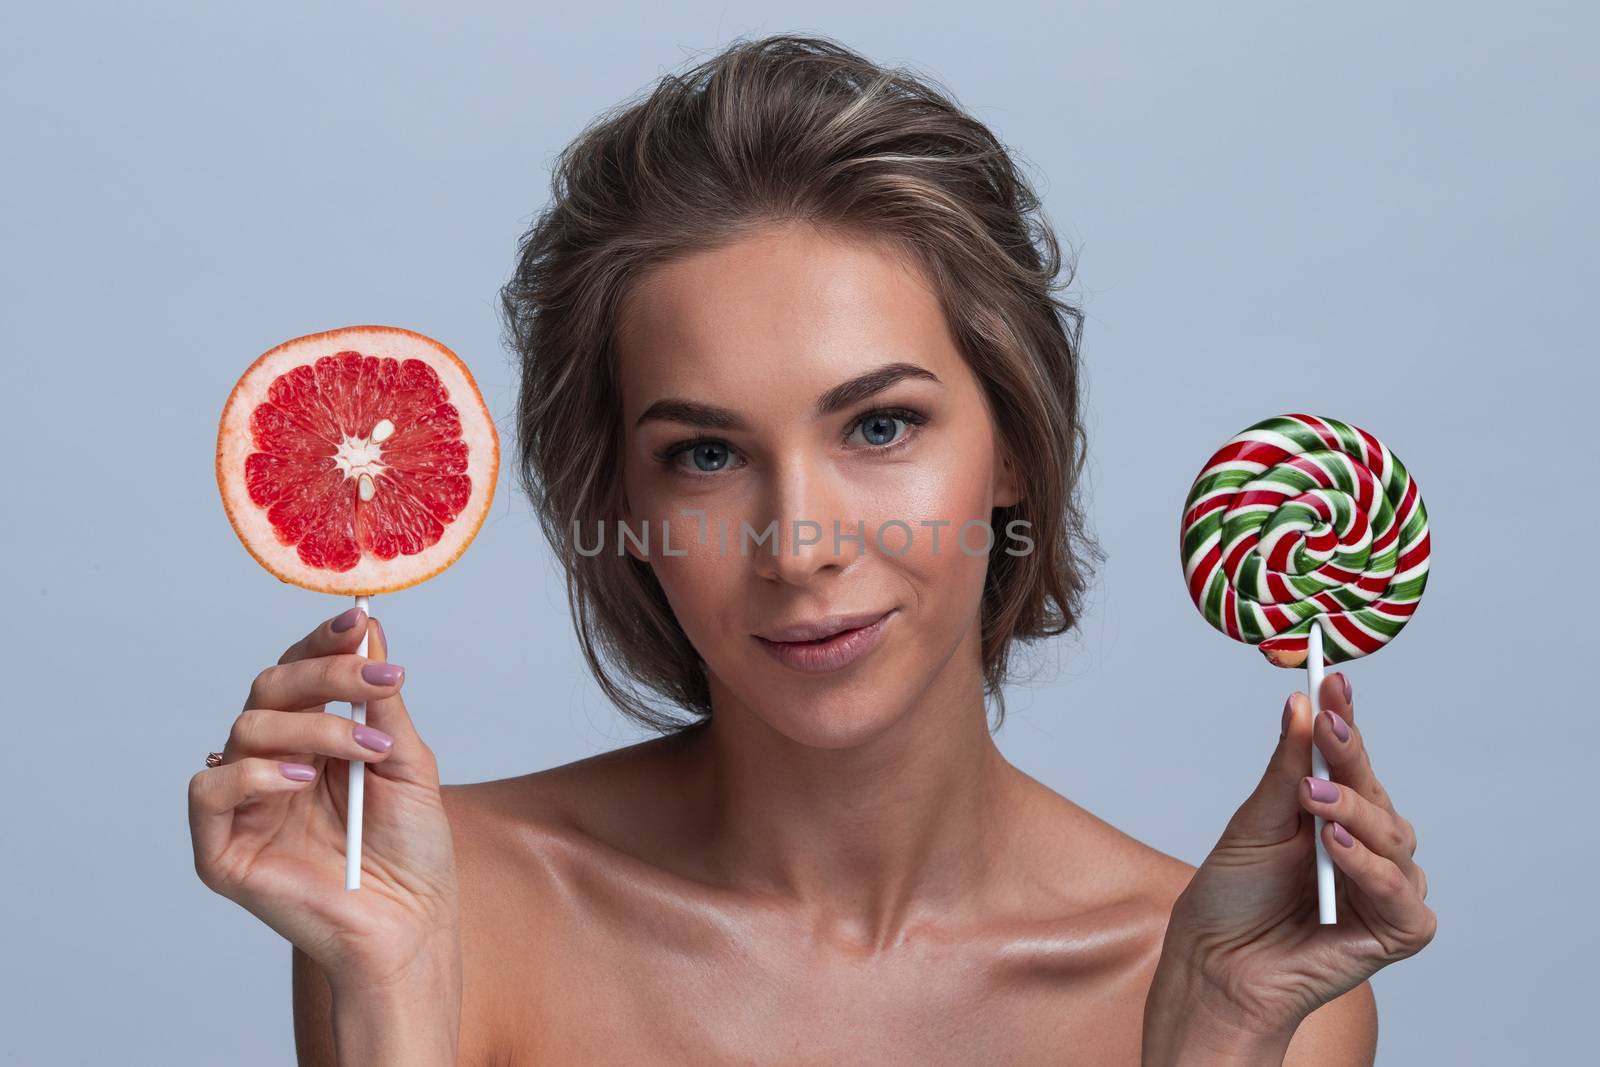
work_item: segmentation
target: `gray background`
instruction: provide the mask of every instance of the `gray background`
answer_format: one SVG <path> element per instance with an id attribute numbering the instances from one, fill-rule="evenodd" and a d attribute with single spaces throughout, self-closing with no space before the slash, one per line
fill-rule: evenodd
<path id="1" fill-rule="evenodd" d="M 1596 750 L 1590 689 L 1579 685 L 1580 603 L 1592 592 L 1595 446 L 1580 430 L 1597 386 L 1586 303 L 1595 281 L 1596 85 L 1582 64 L 1600 26 L 1579 4 L 1229 5 L 921 5 L 874 13 L 859 3 L 612 5 L 319 5 L 35 5 L 12 11 L 0 47 L 6 133 L 0 178 L 6 456 L 0 563 L 8 736 L 2 786 L 5 1056 L 18 1063 L 282 1063 L 292 1061 L 287 945 L 194 877 L 185 814 L 186 782 L 224 736 L 254 674 L 343 601 L 278 584 L 255 566 L 228 528 L 211 473 L 216 420 L 230 387 L 254 355 L 297 334 L 360 322 L 403 324 L 445 340 L 471 363 L 509 447 L 514 377 L 493 310 L 519 235 L 544 203 L 551 158 L 595 114 L 735 36 L 808 30 L 937 77 L 1024 158 L 1063 237 L 1079 250 L 1092 442 L 1092 520 L 1109 553 L 1082 634 L 1048 644 L 1038 682 L 1013 686 L 1000 745 L 1018 765 L 1140 839 L 1196 864 L 1257 779 L 1276 738 L 1281 701 L 1300 678 L 1209 629 L 1185 596 L 1175 545 L 1178 510 L 1200 462 L 1231 433 L 1266 415 L 1306 408 L 1372 429 L 1415 471 L 1433 522 L 1435 555 L 1425 604 L 1393 648 L 1352 666 L 1359 716 L 1385 784 L 1418 829 L 1440 930 L 1430 948 L 1376 976 L 1383 1064 L 1565 1062 L 1587 1044 L 1595 946 L 1593 834 L 1578 759 Z M 638 739 L 582 670 L 557 576 L 521 496 L 505 480 L 474 547 L 444 578 L 379 602 L 420 726 L 453 783 L 521 774 Z"/>

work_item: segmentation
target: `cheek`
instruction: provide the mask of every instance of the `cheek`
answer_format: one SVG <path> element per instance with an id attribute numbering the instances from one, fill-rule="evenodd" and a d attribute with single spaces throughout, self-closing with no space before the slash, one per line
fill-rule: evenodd
<path id="1" fill-rule="evenodd" d="M 866 517 L 869 544 L 883 544 L 883 562 L 916 584 L 920 610 L 948 617 L 953 625 L 962 625 L 966 607 L 981 598 L 991 537 L 998 541 L 1004 531 L 989 531 L 992 462 L 983 449 L 976 446 L 952 450 L 938 457 L 938 462 L 909 464 L 897 470 L 895 479 L 872 495 Z"/>
<path id="2" fill-rule="evenodd" d="M 649 527 L 649 563 L 685 633 L 702 655 L 706 652 L 706 642 L 718 628 L 718 613 L 731 604 L 739 603 L 735 587 L 739 581 L 736 556 L 732 551 L 726 556 L 719 553 L 715 520 L 706 527 L 705 545 L 698 543 L 699 525 L 694 516 L 680 516 L 662 518 L 651 516 Z M 671 552 L 670 556 L 664 549 L 663 529 L 668 535 L 665 545 Z"/>
<path id="3" fill-rule="evenodd" d="M 951 554 L 983 564 L 986 531 L 974 525 L 964 535 L 975 556 L 960 554 L 956 539 L 963 524 L 973 520 L 987 524 L 992 517 L 992 455 L 981 440 L 951 440 L 941 448 L 919 456 L 916 462 L 893 466 L 882 480 L 870 486 L 861 502 L 866 508 L 867 530 L 897 520 L 912 528 L 912 548 L 902 559 L 918 558 L 927 551 L 931 565 L 943 569 L 952 565 Z M 892 525 L 883 530 L 883 544 L 895 549 L 905 544 L 905 528 Z M 933 554 L 934 528 L 923 523 L 943 523 L 938 528 L 938 552 Z"/>

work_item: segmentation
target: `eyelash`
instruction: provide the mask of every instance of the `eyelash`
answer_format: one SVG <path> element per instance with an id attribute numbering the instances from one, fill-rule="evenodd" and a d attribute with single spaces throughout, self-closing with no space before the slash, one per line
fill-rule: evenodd
<path id="1" fill-rule="evenodd" d="M 908 423 L 909 430 L 889 444 L 878 446 L 866 445 L 868 451 L 881 454 L 896 451 L 919 436 L 917 429 L 928 422 L 928 417 L 917 411 L 902 407 L 888 407 L 865 412 L 850 424 L 851 433 L 864 422 L 874 417 L 887 416 Z M 728 449 L 730 453 L 737 454 L 737 450 L 720 438 L 701 436 L 673 444 L 656 452 L 654 457 L 664 465 L 690 478 L 707 478 L 719 476 L 730 468 L 725 467 L 717 471 L 702 471 L 681 467 L 675 461 L 678 455 L 708 443 L 716 443 Z"/>

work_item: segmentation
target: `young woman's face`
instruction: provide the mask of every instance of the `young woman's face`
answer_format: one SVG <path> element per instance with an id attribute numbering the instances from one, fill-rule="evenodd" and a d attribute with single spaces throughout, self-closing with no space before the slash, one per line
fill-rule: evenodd
<path id="1" fill-rule="evenodd" d="M 980 700 L 979 613 L 990 536 L 1005 545 L 1006 530 L 990 528 L 993 508 L 1016 503 L 1016 485 L 979 386 L 951 338 L 939 302 L 916 267 L 869 243 L 795 224 L 776 227 L 660 268 L 630 292 L 617 338 L 623 411 L 627 520 L 636 538 L 648 534 L 649 556 L 627 541 L 628 552 L 650 563 L 685 633 L 708 665 L 714 690 L 796 741 L 826 748 L 860 743 L 913 711 L 933 684 L 971 686 L 971 699 Z M 803 670 L 776 657 L 758 635 L 836 615 L 885 615 L 875 646 L 840 668 Z M 891 366 L 899 371 L 839 392 L 846 384 Z M 604 550 L 618 550 L 612 529 Z"/>

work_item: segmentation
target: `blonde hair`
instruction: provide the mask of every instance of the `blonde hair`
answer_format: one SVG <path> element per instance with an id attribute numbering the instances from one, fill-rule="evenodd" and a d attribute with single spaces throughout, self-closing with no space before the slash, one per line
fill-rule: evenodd
<path id="1" fill-rule="evenodd" d="M 1097 546 L 1086 532 L 1078 494 L 1086 445 L 1080 411 L 1079 310 L 1054 294 L 1071 282 L 1035 192 L 992 132 L 933 85 L 902 68 L 885 68 L 827 38 L 780 35 L 739 41 L 681 74 L 663 76 L 647 96 L 602 114 L 562 151 L 553 172 L 551 202 L 520 241 L 516 270 L 500 293 L 507 340 L 522 364 L 515 437 L 518 475 L 565 573 L 575 630 L 592 673 L 617 708 L 647 727 L 666 732 L 697 724 L 712 714 L 704 663 L 681 629 L 651 568 L 625 552 L 578 553 L 573 530 L 615 529 L 621 512 L 622 418 L 614 346 L 618 314 L 629 286 L 649 270 L 774 223 L 795 221 L 888 244 L 910 256 L 934 285 L 958 346 L 981 385 L 1007 455 L 1016 457 L 1021 499 L 991 517 L 994 530 L 1027 519 L 1032 552 L 1008 555 L 998 537 L 990 556 L 981 609 L 984 692 L 998 700 L 998 728 L 1013 641 L 1058 635 L 1076 625 Z"/>

